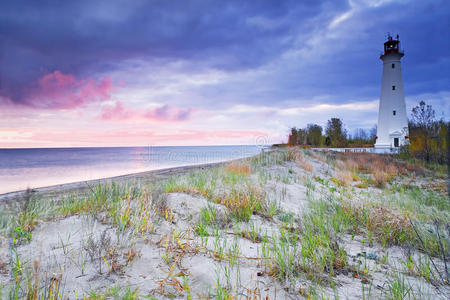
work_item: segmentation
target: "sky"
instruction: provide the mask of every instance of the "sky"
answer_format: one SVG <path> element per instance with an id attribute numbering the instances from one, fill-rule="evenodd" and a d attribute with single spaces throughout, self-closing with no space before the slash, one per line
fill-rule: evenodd
<path id="1" fill-rule="evenodd" d="M 0 148 L 47 147 L 266 144 L 285 142 L 290 128 L 315 123 L 325 127 L 328 118 L 340 117 L 350 132 L 358 128 L 371 129 L 377 122 L 382 66 L 379 57 L 388 32 L 400 35 L 401 46 L 405 52 L 402 63 L 406 102 L 408 112 L 422 100 L 434 108 L 438 118 L 450 119 L 450 2 L 445 0 L 414 1 L 364 0 L 341 1 L 337 0 L 249 1 L 197 0 L 51 1 L 0 1 Z"/>

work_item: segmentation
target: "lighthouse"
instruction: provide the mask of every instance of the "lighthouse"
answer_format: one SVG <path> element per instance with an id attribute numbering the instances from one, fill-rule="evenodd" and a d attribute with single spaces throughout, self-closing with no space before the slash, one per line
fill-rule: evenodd
<path id="1" fill-rule="evenodd" d="M 380 57 L 383 63 L 382 79 L 377 131 L 377 136 L 375 148 L 397 148 L 408 143 L 408 126 L 405 101 L 404 90 L 401 67 L 401 59 L 405 54 L 400 48 L 399 35 L 395 39 L 389 35 L 384 45 L 384 52 Z"/>

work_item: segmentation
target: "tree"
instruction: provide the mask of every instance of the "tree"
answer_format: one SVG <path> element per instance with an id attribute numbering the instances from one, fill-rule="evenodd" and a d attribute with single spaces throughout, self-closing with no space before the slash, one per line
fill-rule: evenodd
<path id="1" fill-rule="evenodd" d="M 421 101 L 418 106 L 417 106 L 412 109 L 410 129 L 410 151 L 413 156 L 417 156 L 429 162 L 431 158 L 433 147 L 436 142 L 432 140 L 436 137 L 438 131 L 436 127 L 435 112 L 431 106 L 432 105 L 426 105 L 425 101 Z"/>
<path id="2" fill-rule="evenodd" d="M 354 132 L 353 136 L 349 135 L 348 138 L 348 144 L 353 147 L 361 147 L 365 144 L 366 144 L 368 140 L 367 137 L 368 135 L 365 129 L 361 128 L 358 128 L 354 130 Z"/>
<path id="3" fill-rule="evenodd" d="M 435 112 L 431 105 L 426 105 L 425 101 L 421 101 L 418 106 L 414 107 L 412 110 L 411 120 L 414 125 L 418 128 L 424 129 L 428 129 L 428 130 L 432 128 L 435 121 Z"/>
<path id="4" fill-rule="evenodd" d="M 427 105 L 424 101 L 421 101 L 418 106 L 413 108 L 409 125 L 409 136 L 410 140 L 409 151 L 410 155 L 428 162 L 433 161 L 439 163 L 448 163 L 449 159 L 448 144 L 450 123 L 443 120 L 436 121 L 435 116 L 435 112 L 431 105 Z"/>
<path id="5" fill-rule="evenodd" d="M 298 129 L 297 132 L 297 141 L 299 145 L 306 145 L 307 141 L 307 134 L 306 129 Z"/>
<path id="6" fill-rule="evenodd" d="M 438 151 L 437 156 L 437 161 L 440 163 L 448 163 L 450 158 L 450 152 L 448 149 L 448 144 L 450 137 L 450 122 L 445 123 L 442 119 L 437 124 L 438 128 L 437 133 L 438 134 L 437 141 L 437 147 Z"/>
<path id="7" fill-rule="evenodd" d="M 322 127 L 316 124 L 308 124 L 307 127 L 306 131 L 307 133 L 307 142 L 309 145 L 320 146 L 322 145 Z"/>
<path id="8" fill-rule="evenodd" d="M 298 145 L 298 135 L 297 130 L 294 126 L 292 129 L 291 127 L 291 132 L 288 139 L 288 146 L 294 146 Z"/>
<path id="9" fill-rule="evenodd" d="M 311 145 L 318 146 L 322 145 L 322 127 L 316 124 L 308 124 L 306 128 L 302 129 L 298 129 L 295 127 L 291 128 L 288 140 L 288 146 L 303 145 L 307 145 L 305 144 Z"/>
<path id="10" fill-rule="evenodd" d="M 368 135 L 366 131 L 362 128 L 358 128 L 356 129 L 354 134 L 353 139 L 358 140 L 360 140 L 362 144 L 363 143 L 368 139 Z"/>
<path id="11" fill-rule="evenodd" d="M 326 132 L 326 136 L 329 138 L 329 142 L 330 146 L 335 147 L 345 147 L 347 144 L 347 132 L 344 128 L 344 126 L 342 120 L 338 118 L 333 118 L 330 120 L 328 120 L 325 132 Z"/>
<path id="12" fill-rule="evenodd" d="M 374 128 L 368 129 L 358 128 L 354 130 L 354 132 L 353 137 L 349 135 L 348 140 L 348 145 L 354 147 L 364 147 L 368 145 L 372 145 L 375 143 L 376 131 L 376 125 Z"/>
<path id="13" fill-rule="evenodd" d="M 377 125 L 373 125 L 375 126 L 370 129 L 368 139 L 369 137 L 369 143 L 374 144 L 375 144 L 376 140 L 377 130 Z"/>

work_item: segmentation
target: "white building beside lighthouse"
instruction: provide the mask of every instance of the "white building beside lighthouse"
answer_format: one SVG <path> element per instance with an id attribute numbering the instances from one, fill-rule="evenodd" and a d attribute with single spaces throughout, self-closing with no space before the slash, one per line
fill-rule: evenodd
<path id="1" fill-rule="evenodd" d="M 404 52 L 400 48 L 400 43 L 398 35 L 395 40 L 389 35 L 387 40 L 384 44 L 384 53 L 379 57 L 383 62 L 383 66 L 381 92 L 379 106 L 379 110 L 377 130 L 377 137 L 375 145 L 376 148 L 397 148 L 402 145 L 408 143 L 408 126 L 404 93 L 404 88 L 403 84 L 400 59 L 404 56 Z"/>

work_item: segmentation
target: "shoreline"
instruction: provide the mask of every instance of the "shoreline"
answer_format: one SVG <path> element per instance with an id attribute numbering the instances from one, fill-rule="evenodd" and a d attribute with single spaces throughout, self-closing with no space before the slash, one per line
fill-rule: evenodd
<path id="1" fill-rule="evenodd" d="M 111 183 L 143 182 L 160 181 L 174 175 L 184 174 L 192 170 L 208 168 L 239 161 L 260 155 L 262 152 L 258 154 L 246 157 L 218 162 L 198 164 L 180 166 L 146 171 L 126 174 L 115 176 L 89 180 L 85 181 L 78 181 L 41 187 L 34 188 L 30 188 L 33 194 L 53 198 L 58 196 L 62 193 L 83 193 L 90 189 L 91 186 L 100 184 Z M 4 193 L 0 193 L 0 205 L 11 204 L 12 202 L 21 200 L 24 196 L 27 190 L 27 189 Z"/>

